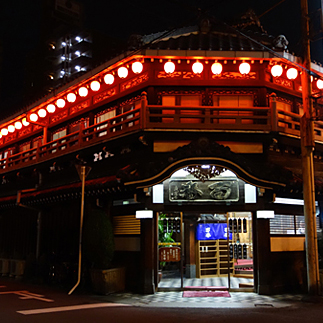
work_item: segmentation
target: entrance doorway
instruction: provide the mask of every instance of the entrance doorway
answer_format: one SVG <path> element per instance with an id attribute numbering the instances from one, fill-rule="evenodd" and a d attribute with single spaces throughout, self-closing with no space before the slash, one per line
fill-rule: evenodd
<path id="1" fill-rule="evenodd" d="M 243 291 L 249 290 L 254 292 L 253 272 L 252 214 L 249 212 L 231 212 L 224 214 L 188 214 L 180 212 L 161 212 L 157 214 L 158 230 L 157 256 L 158 280 L 158 290 L 163 291 L 210 287 L 232 291 L 236 290 Z"/>

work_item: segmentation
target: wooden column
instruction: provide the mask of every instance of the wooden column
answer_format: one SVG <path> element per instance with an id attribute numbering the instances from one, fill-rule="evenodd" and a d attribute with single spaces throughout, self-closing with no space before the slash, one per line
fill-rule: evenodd
<path id="1" fill-rule="evenodd" d="M 140 260 L 141 266 L 140 270 L 141 272 L 141 292 L 144 294 L 152 294 L 155 292 L 154 273 L 155 255 L 154 242 L 155 237 L 154 230 L 154 219 L 142 219 L 141 222 L 141 262 Z"/>

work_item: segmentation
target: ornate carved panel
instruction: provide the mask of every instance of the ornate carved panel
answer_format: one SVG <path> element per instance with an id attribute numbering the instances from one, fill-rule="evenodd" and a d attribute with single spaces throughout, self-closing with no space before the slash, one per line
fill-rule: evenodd
<path id="1" fill-rule="evenodd" d="M 125 82 L 120 85 L 120 90 L 121 92 L 127 90 L 140 84 L 149 80 L 148 72 L 137 77 L 132 79 L 129 81 Z"/>
<path id="2" fill-rule="evenodd" d="M 167 73 L 164 71 L 156 71 L 156 73 L 155 77 L 158 79 L 182 79 L 186 80 L 197 79 L 203 79 L 203 75 L 201 74 L 194 74 L 193 72 L 189 71 L 176 71 L 172 73 Z"/>
<path id="3" fill-rule="evenodd" d="M 50 122 L 53 123 L 61 120 L 67 117 L 68 115 L 68 111 L 66 110 L 64 111 L 63 111 L 60 113 L 54 116 L 53 116 L 50 118 Z"/>
<path id="4" fill-rule="evenodd" d="M 70 115 L 77 113 L 77 112 L 86 108 L 90 106 L 90 100 L 87 100 L 83 102 L 70 108 Z"/>
<path id="5" fill-rule="evenodd" d="M 109 89 L 99 94 L 94 96 L 93 99 L 93 104 L 95 104 L 111 97 L 117 94 L 117 87 L 116 87 Z"/>
<path id="6" fill-rule="evenodd" d="M 292 89 L 293 87 L 293 82 L 289 80 L 281 78 L 273 78 L 273 83 L 276 84 Z"/>
<path id="7" fill-rule="evenodd" d="M 210 180 L 203 182 L 196 180 L 170 180 L 169 185 L 169 201 L 172 202 L 184 201 L 191 202 L 235 202 L 239 201 L 239 184 L 236 178 L 230 179 L 224 179 Z"/>
<path id="8" fill-rule="evenodd" d="M 246 75 L 242 75 L 241 73 L 237 72 L 225 72 L 218 75 L 214 75 L 212 74 L 211 78 L 214 80 L 223 80 L 228 79 L 232 80 L 235 79 L 242 80 L 240 79 L 247 80 L 251 80 L 258 79 L 258 75 L 257 72 L 250 72 L 250 73 Z"/>
<path id="9" fill-rule="evenodd" d="M 31 133 L 32 131 L 32 127 L 30 126 L 28 127 L 24 127 L 17 132 L 18 133 L 18 137 L 22 137 L 26 135 Z"/>

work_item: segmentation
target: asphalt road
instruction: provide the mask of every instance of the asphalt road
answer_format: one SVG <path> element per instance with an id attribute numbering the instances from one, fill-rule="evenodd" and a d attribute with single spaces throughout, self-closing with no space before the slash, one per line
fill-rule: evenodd
<path id="1" fill-rule="evenodd" d="M 22 322 L 39 323 L 86 323 L 141 322 L 167 323 L 194 322 L 213 322 L 217 323 L 236 322 L 278 323 L 282 322 L 286 323 L 322 322 L 323 314 L 323 304 L 302 303 L 288 307 L 280 308 L 178 308 L 135 306 L 104 302 L 99 298 L 88 295 L 73 294 L 69 296 L 65 291 L 45 286 L 26 284 L 6 279 L 0 279 L 0 323 L 18 323 Z"/>

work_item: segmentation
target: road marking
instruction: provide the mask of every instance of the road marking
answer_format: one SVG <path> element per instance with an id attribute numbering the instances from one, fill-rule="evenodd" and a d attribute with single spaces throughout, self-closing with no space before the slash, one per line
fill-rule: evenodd
<path id="1" fill-rule="evenodd" d="M 55 301 L 50 299 L 44 298 L 44 295 L 36 294 L 26 291 L 7 291 L 5 292 L 0 292 L 0 295 L 7 294 L 14 294 L 20 296 L 19 298 L 24 300 L 27 299 L 34 299 L 47 302 L 53 302 Z"/>
<path id="2" fill-rule="evenodd" d="M 59 307 L 45 308 L 29 310 L 17 311 L 17 313 L 25 315 L 29 315 L 40 314 L 58 312 L 69 311 L 87 309 L 100 308 L 107 307 L 111 307 L 130 306 L 125 304 L 111 303 L 96 303 L 94 304 L 85 304 L 81 305 L 65 306 Z"/>

